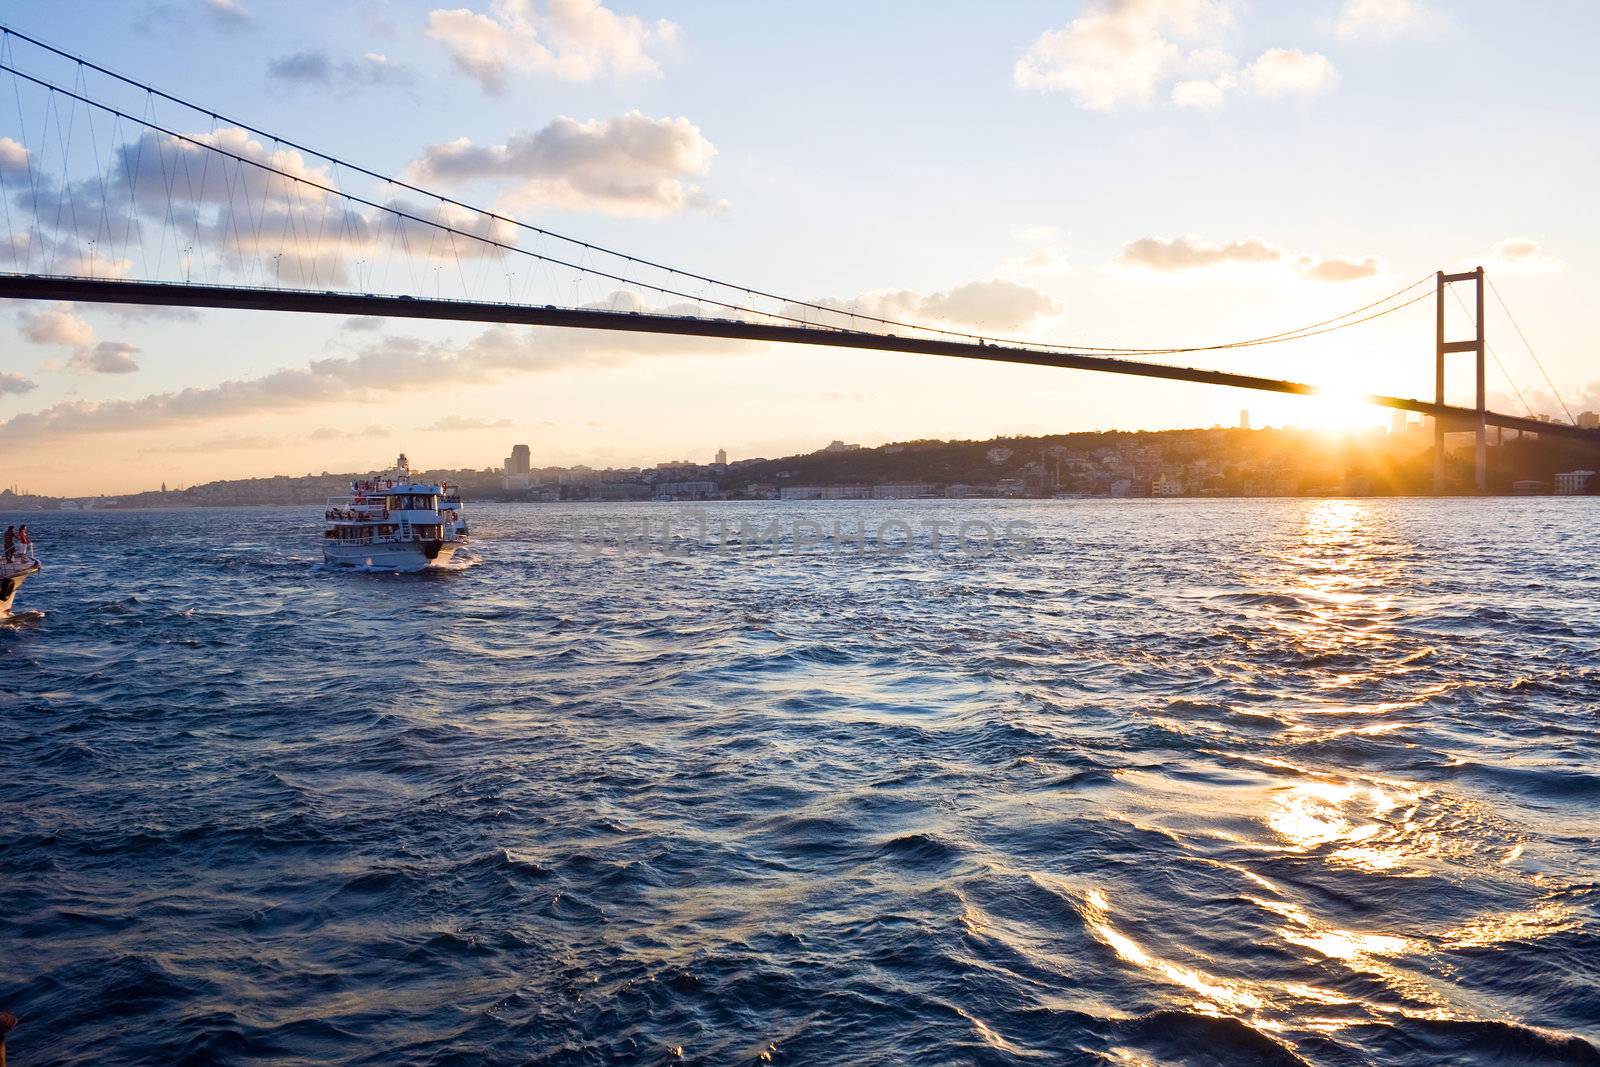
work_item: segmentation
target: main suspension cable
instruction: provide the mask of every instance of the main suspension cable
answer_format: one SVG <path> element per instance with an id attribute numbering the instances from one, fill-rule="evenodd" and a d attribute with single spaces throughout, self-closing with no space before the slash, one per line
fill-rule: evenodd
<path id="1" fill-rule="evenodd" d="M 995 343 L 1052 350 L 1130 355 L 1156 355 L 1219 351 L 1319 335 L 1322 327 L 1347 319 L 1397 298 L 1426 281 L 1426 277 L 1379 300 L 1330 319 L 1273 334 L 1212 345 L 1160 347 L 1093 346 L 1019 340 L 897 320 L 753 288 L 628 254 L 478 207 L 301 144 L 207 108 L 0 24 L 0 35 L 11 36 L 142 91 L 221 122 L 384 183 L 457 207 L 494 221 L 669 274 L 793 306 L 884 326 L 920 331 L 979 343 Z M 591 269 L 590 273 L 663 293 L 803 325 L 842 329 L 784 315 L 697 296 Z M 522 249 L 443 226 L 443 230 L 516 252 Z M 66 91 L 9 66 L 3 68 L 55 91 Z M 535 258 L 583 271 L 587 270 L 560 260 L 535 254 Z M 115 109 L 69 92 L 74 98 L 119 115 Z M 307 182 L 342 197 L 351 195 Z M 1356 325 L 1370 319 L 1361 319 L 1345 325 Z"/>

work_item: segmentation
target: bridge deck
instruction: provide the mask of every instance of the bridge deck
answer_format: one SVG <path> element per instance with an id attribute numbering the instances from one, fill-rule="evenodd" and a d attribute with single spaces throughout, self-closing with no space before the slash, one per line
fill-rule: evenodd
<path id="1" fill-rule="evenodd" d="M 255 310 L 515 324 L 721 338 L 933 355 L 1172 380 L 1286 394 L 1316 395 L 1326 390 L 1306 383 L 1115 357 L 853 331 L 730 320 L 544 306 L 362 294 L 46 276 L 0 273 L 0 298 Z M 1372 404 L 1442 418 L 1451 429 L 1471 429 L 1478 420 L 1474 409 L 1374 394 L 1361 398 Z M 1600 443 L 1600 432 L 1488 411 L 1484 417 L 1487 425 Z"/>

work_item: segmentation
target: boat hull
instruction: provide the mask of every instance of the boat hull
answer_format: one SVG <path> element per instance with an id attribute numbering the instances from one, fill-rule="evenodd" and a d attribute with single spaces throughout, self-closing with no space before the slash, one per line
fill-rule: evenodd
<path id="1" fill-rule="evenodd" d="M 447 565 L 456 550 L 463 546 L 461 541 L 415 541 L 366 545 L 324 544 L 324 556 L 327 566 L 347 569 L 409 573 Z"/>
<path id="2" fill-rule="evenodd" d="M 24 581 L 41 570 L 39 563 L 35 562 L 25 569 L 16 570 L 8 569 L 0 572 L 0 619 L 12 614 L 12 607 Z"/>

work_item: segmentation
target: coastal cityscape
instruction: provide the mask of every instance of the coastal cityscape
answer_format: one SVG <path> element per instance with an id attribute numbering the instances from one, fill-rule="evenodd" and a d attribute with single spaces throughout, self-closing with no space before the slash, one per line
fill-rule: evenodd
<path id="1" fill-rule="evenodd" d="M 719 448 L 709 462 L 663 461 L 650 468 L 536 467 L 529 445 L 514 445 L 499 467 L 427 471 L 479 500 L 549 503 L 564 501 L 847 500 L 1009 498 L 1131 498 L 1427 495 L 1432 492 L 1432 427 L 1398 412 L 1388 428 L 1345 433 L 1297 428 L 1250 428 L 1248 411 L 1241 411 L 1239 427 L 1140 432 L 1112 431 L 978 441 L 915 440 L 869 447 L 837 440 L 810 453 L 778 458 L 731 458 Z M 239 479 L 115 496 L 59 498 L 31 494 L 12 486 L 0 491 L 0 510 L 278 505 L 317 503 L 341 491 L 356 473 L 322 474 Z M 1514 432 L 1498 435 L 1490 451 L 1491 490 L 1509 496 L 1600 494 L 1593 449 Z M 1451 435 L 1450 470 L 1458 491 L 1468 491 L 1471 477 L 1470 437 Z M 1600 415 L 1585 411 L 1577 424 L 1594 429 Z"/>

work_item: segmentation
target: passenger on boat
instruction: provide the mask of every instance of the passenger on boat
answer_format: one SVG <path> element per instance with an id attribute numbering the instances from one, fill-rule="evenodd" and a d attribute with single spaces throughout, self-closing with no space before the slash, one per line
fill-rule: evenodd
<path id="1" fill-rule="evenodd" d="M 21 557 L 26 560 L 31 560 L 33 557 L 31 541 L 26 524 L 21 524 L 17 533 L 17 541 L 20 551 Z"/>

